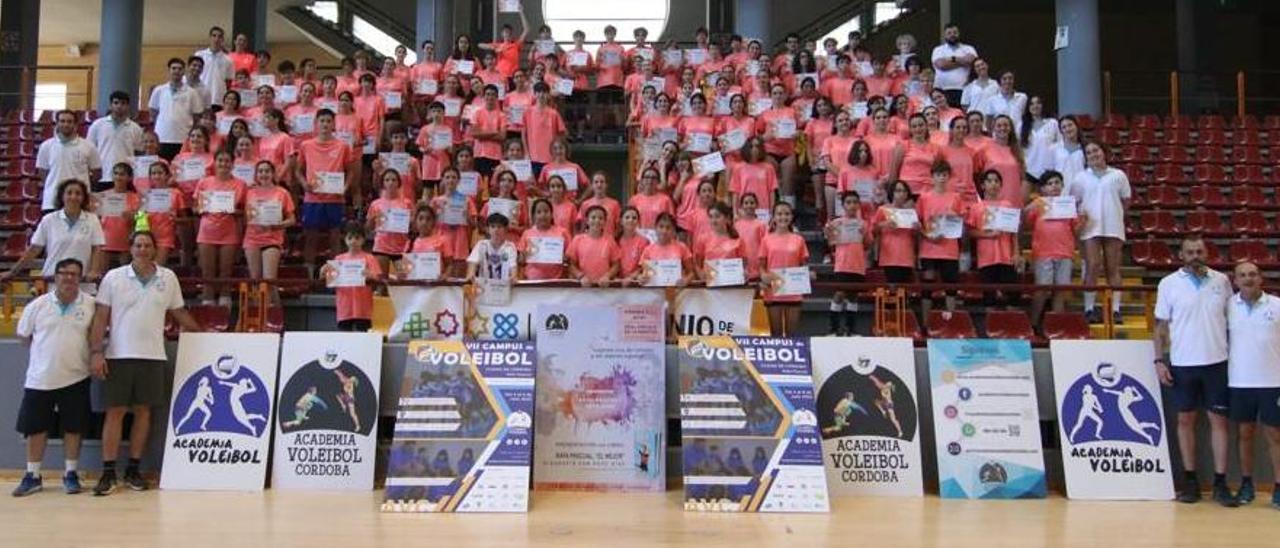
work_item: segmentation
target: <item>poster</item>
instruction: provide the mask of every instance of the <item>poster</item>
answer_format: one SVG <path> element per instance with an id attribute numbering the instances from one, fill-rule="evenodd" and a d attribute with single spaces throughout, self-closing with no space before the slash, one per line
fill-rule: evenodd
<path id="1" fill-rule="evenodd" d="M 1051 341 L 1051 349 L 1059 429 L 1067 494 L 1071 499 L 1125 499 L 1170 500 L 1175 495 L 1159 382 L 1153 367 L 1154 351 L 1149 341 L 1117 341 Z"/>
<path id="2" fill-rule="evenodd" d="M 162 489 L 224 490 L 260 490 L 264 487 L 269 447 L 271 417 L 280 339 L 276 334 L 213 333 L 182 333 L 179 340 L 171 404 L 168 416 L 164 456 L 160 485 Z"/>
<path id="3" fill-rule="evenodd" d="M 1026 340 L 990 340 L 930 339 L 928 350 L 940 488 L 942 498 L 974 498 L 989 499 L 1042 498 L 1046 495 L 1045 473 L 1030 345 Z"/>
<path id="4" fill-rule="evenodd" d="M 389 296 L 397 314 L 387 334 L 388 340 L 399 341 L 433 339 L 444 339 L 461 340 L 463 336 L 464 300 L 462 285 L 429 287 L 423 286 L 389 286 Z"/>
<path id="5" fill-rule="evenodd" d="M 371 490 L 373 486 L 378 414 L 378 391 L 380 386 L 382 337 L 376 333 L 289 332 L 284 335 L 280 369 L 279 408 L 275 422 L 272 485 L 276 488 Z"/>
<path id="6" fill-rule="evenodd" d="M 577 305 L 600 305 L 649 304 L 660 305 L 665 303 L 665 295 L 662 289 L 621 289 L 615 290 L 599 289 L 585 292 L 580 288 L 562 288 L 521 285 L 511 289 L 509 302 L 502 305 L 486 304 L 473 299 L 468 305 L 466 320 L 467 337 L 484 340 L 531 340 L 537 331 L 534 317 L 540 304 L 551 302 L 571 302 Z"/>
<path id="7" fill-rule="evenodd" d="M 674 301 L 673 326 L 677 335 L 685 336 L 736 335 L 750 335 L 750 324 L 755 288 L 735 288 L 713 289 L 690 288 L 677 291 Z"/>
<path id="8" fill-rule="evenodd" d="M 818 422 L 821 430 L 824 460 L 828 484 L 833 496 L 857 495 L 923 496 L 918 408 L 916 401 L 916 375 L 913 344 L 910 338 L 868 338 L 818 337 L 810 340 L 813 357 Z"/>
<path id="9" fill-rule="evenodd" d="M 531 341 L 414 341 L 409 344 L 387 469 L 385 498 L 381 508 L 386 512 L 527 512 L 532 442 L 535 346 Z"/>
<path id="10" fill-rule="evenodd" d="M 535 426 L 535 488 L 602 491 L 665 491 L 665 305 L 595 306 L 542 305 L 537 308 L 538 325 L 544 327 L 537 332 L 538 363 Z"/>
<path id="11" fill-rule="evenodd" d="M 815 402 L 808 344 L 804 339 L 717 336 L 679 338 L 680 401 L 685 510 L 719 512 L 828 512 L 829 505 Z"/>

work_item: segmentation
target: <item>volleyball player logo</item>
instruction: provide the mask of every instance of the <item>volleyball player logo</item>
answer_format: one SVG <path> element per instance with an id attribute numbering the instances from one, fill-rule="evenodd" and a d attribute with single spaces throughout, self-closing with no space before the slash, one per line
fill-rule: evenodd
<path id="1" fill-rule="evenodd" d="M 1115 365 L 1104 362 L 1098 364 L 1093 371 L 1081 376 L 1067 390 L 1060 413 L 1062 427 L 1067 430 L 1067 439 L 1073 444 L 1104 442 L 1128 442 L 1158 446 L 1163 432 L 1162 416 L 1159 407 L 1148 388 L 1136 379 L 1119 371 Z"/>
<path id="2" fill-rule="evenodd" d="M 860 356 L 856 362 L 842 367 L 824 381 L 818 391 L 817 402 L 818 417 L 823 439 L 830 439 L 848 436 L 877 436 L 895 438 L 907 441 L 914 440 L 917 423 L 917 411 L 913 396 L 907 384 L 889 369 L 873 363 L 869 358 Z"/>
<path id="3" fill-rule="evenodd" d="M 216 432 L 260 437 L 265 431 L 270 413 L 270 396 L 263 382 L 250 368 L 242 366 L 234 355 L 226 354 L 219 357 L 214 363 L 199 369 L 184 382 L 177 392 L 171 412 L 171 421 L 177 436 Z"/>
<path id="4" fill-rule="evenodd" d="M 284 381 L 284 386 L 279 399 L 284 405 L 277 417 L 282 433 L 311 430 L 325 430 L 356 433 L 367 436 L 373 429 L 376 413 L 376 389 L 367 375 L 357 365 L 345 360 L 335 349 L 327 349 L 322 356 L 305 364 Z"/>

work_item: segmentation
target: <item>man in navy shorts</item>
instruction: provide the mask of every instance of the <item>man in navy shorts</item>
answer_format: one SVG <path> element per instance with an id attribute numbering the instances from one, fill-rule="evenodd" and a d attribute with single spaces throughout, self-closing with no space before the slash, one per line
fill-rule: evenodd
<path id="1" fill-rule="evenodd" d="M 1230 341 L 1228 370 L 1229 375 L 1231 418 L 1237 425 L 1242 481 L 1241 487 L 1236 495 L 1241 504 L 1250 504 L 1256 497 L 1252 476 L 1254 468 L 1254 439 L 1257 422 L 1262 422 L 1268 443 L 1273 475 L 1276 482 L 1271 501 L 1273 507 L 1280 509 L 1280 298 L 1262 292 L 1263 277 L 1257 265 L 1251 262 L 1242 262 L 1235 267 L 1235 280 L 1240 292 L 1231 298 L 1228 310 L 1228 322 Z"/>

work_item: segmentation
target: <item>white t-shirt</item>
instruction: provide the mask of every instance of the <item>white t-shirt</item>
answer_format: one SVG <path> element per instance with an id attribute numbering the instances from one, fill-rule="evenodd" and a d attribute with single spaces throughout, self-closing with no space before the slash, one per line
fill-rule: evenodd
<path id="1" fill-rule="evenodd" d="M 504 242 L 500 247 L 495 249 L 492 243 L 488 238 L 478 242 L 472 250 L 467 260 L 468 263 L 478 265 L 476 277 L 501 280 L 513 280 L 516 271 L 518 254 L 515 244 L 509 240 Z"/>
<path id="2" fill-rule="evenodd" d="M 59 209 L 43 216 L 32 236 L 30 243 L 44 248 L 45 257 L 41 273 L 43 277 L 53 277 L 57 263 L 66 258 L 75 258 L 81 262 L 86 273 L 90 269 L 94 246 L 101 246 L 105 244 L 105 238 L 99 218 L 92 212 L 82 211 L 74 223 L 69 219 L 64 210 Z"/>
<path id="3" fill-rule="evenodd" d="M 953 56 L 958 57 L 969 55 L 977 58 L 977 52 L 975 48 L 967 44 L 959 43 L 953 47 L 945 42 L 934 48 L 931 58 L 935 69 L 935 87 L 946 90 L 960 90 L 968 83 L 971 65 L 963 65 L 950 69 L 944 69 L 938 68 L 937 61 L 947 59 Z"/>
<path id="4" fill-rule="evenodd" d="M 209 48 L 196 51 L 195 55 L 203 60 L 204 64 L 201 76 L 201 81 L 207 89 L 208 97 L 215 98 L 220 101 L 227 89 L 227 82 L 234 79 L 234 64 L 226 51 L 222 50 L 215 51 Z"/>
<path id="5" fill-rule="evenodd" d="M 976 79 L 964 86 L 960 103 L 960 107 L 966 110 L 975 109 L 984 101 L 989 97 L 998 93 L 999 89 L 998 81 L 988 78 L 985 83 Z"/>
<path id="6" fill-rule="evenodd" d="M 37 152 L 36 167 L 47 171 L 42 194 L 42 210 L 56 209 L 54 204 L 59 183 L 69 179 L 78 179 L 87 183 L 91 182 L 90 171 L 101 167 L 99 153 L 92 143 L 77 136 L 65 142 L 55 136 L 42 142 Z"/>
<path id="7" fill-rule="evenodd" d="M 1160 279 L 1154 315 L 1157 320 L 1169 322 L 1171 365 L 1180 367 L 1213 365 L 1228 360 L 1227 304 L 1232 294 L 1231 285 L 1226 275 L 1211 269 L 1206 269 L 1206 275 L 1203 279 L 1197 278 L 1185 269 L 1180 269 Z"/>
<path id="8" fill-rule="evenodd" d="M 1108 167 L 1100 177 L 1093 169 L 1086 169 L 1078 173 L 1070 187 L 1072 195 L 1076 197 L 1081 209 L 1088 217 L 1086 224 L 1080 235 L 1081 241 L 1096 237 L 1108 237 L 1125 240 L 1125 222 L 1123 201 L 1131 198 L 1131 187 L 1126 174 L 1119 169 Z"/>
<path id="9" fill-rule="evenodd" d="M 1027 172 L 1034 176 L 1039 177 L 1045 171 L 1054 168 L 1055 157 L 1053 148 L 1061 138 L 1058 121 L 1052 118 L 1043 118 L 1040 123 L 1039 127 L 1033 127 L 1028 138 L 1028 144 L 1024 151 Z"/>
<path id="10" fill-rule="evenodd" d="M 172 271 L 159 265 L 154 275 L 145 282 L 139 279 L 131 263 L 109 271 L 100 282 L 96 303 L 110 307 L 110 332 L 105 354 L 106 359 L 128 358 L 154 360 L 167 360 L 163 341 L 166 311 L 182 308 L 184 303 L 178 279 Z"/>
<path id="11" fill-rule="evenodd" d="M 112 171 L 117 163 L 125 162 L 133 166 L 133 159 L 136 152 L 142 150 L 144 130 L 135 122 L 127 118 L 121 123 L 115 123 L 109 115 L 97 119 L 91 124 L 87 132 L 87 138 L 98 150 L 102 172 L 99 181 L 112 181 Z"/>
<path id="12" fill-rule="evenodd" d="M 1250 307 L 1238 293 L 1230 301 L 1228 309 L 1229 351 L 1229 386 L 1236 388 L 1280 388 L 1280 298 L 1265 293 Z"/>
<path id="13" fill-rule="evenodd" d="M 175 90 L 168 82 L 153 88 L 149 100 L 148 107 L 154 114 L 154 130 L 161 143 L 175 144 L 184 142 L 194 123 L 194 119 L 203 109 L 203 101 L 194 90 L 184 85 Z"/>
<path id="14" fill-rule="evenodd" d="M 71 304 L 64 306 L 58 299 L 55 292 L 51 291 L 34 299 L 24 308 L 16 329 L 17 336 L 31 339 L 28 368 L 24 388 L 39 390 L 55 390 L 78 382 L 90 376 L 88 335 L 95 309 L 95 302 L 93 296 L 80 291 Z"/>
<path id="15" fill-rule="evenodd" d="M 975 109 L 982 113 L 989 119 L 988 123 L 992 123 L 994 118 L 999 115 L 1006 115 L 1012 119 L 1015 133 L 1020 133 L 1022 121 L 1028 99 L 1025 93 L 1015 91 L 1010 97 L 1006 97 L 997 91 L 997 92 L 985 98 Z"/>
<path id="16" fill-rule="evenodd" d="M 1067 148 L 1063 140 L 1060 137 L 1053 147 L 1053 153 L 1054 159 L 1053 168 L 1063 175 L 1064 189 L 1062 195 L 1074 195 L 1072 190 L 1074 186 L 1077 175 L 1085 169 L 1085 161 L 1082 147 L 1078 146 L 1071 150 Z"/>

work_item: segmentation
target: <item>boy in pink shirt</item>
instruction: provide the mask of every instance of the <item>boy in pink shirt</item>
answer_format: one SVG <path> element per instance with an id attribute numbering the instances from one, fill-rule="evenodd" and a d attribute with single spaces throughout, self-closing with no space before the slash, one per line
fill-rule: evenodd
<path id="1" fill-rule="evenodd" d="M 534 175 L 537 176 L 541 171 L 542 165 L 551 161 L 551 144 L 556 138 L 564 135 L 567 129 L 557 109 L 550 104 L 550 87 L 544 82 L 536 82 L 533 87 L 536 101 L 535 105 L 526 109 L 522 123 L 524 128 L 523 138 L 527 146 L 527 153 L 533 164 Z"/>
<path id="2" fill-rule="evenodd" d="M 1084 226 L 1083 215 L 1078 212 L 1073 219 L 1062 216 L 1051 216 L 1050 199 L 1061 197 L 1064 185 L 1062 174 L 1054 170 L 1046 170 L 1040 178 L 1040 196 L 1024 208 L 1025 219 L 1032 226 L 1032 261 L 1036 285 L 1069 285 L 1072 281 L 1073 263 L 1076 247 L 1075 243 L 1078 231 Z M 1031 311 L 1032 323 L 1039 325 L 1049 293 L 1041 291 L 1034 295 Z M 1053 311 L 1063 311 L 1065 306 L 1066 293 L 1053 291 Z"/>
<path id="3" fill-rule="evenodd" d="M 844 214 L 828 222 L 824 230 L 829 246 L 834 250 L 833 257 L 834 277 L 835 281 L 858 283 L 865 281 L 866 269 L 866 253 L 863 241 L 870 225 L 862 218 L 859 195 L 853 191 L 847 191 L 840 196 Z M 846 336 L 856 333 L 857 299 L 849 299 L 846 291 L 836 290 L 830 305 L 829 319 L 831 335 Z M 840 325 L 842 318 L 845 326 Z"/>
<path id="4" fill-rule="evenodd" d="M 383 275 L 376 257 L 363 250 L 365 239 L 364 228 L 356 222 L 347 223 L 344 233 L 344 241 L 348 251 L 338 255 L 322 268 L 322 277 L 327 280 L 333 279 L 337 274 L 338 264 L 353 261 L 362 261 L 366 284 L 358 287 L 335 287 L 337 328 L 341 331 L 367 332 L 372 326 L 373 291 L 367 282 L 376 282 Z"/>
<path id="5" fill-rule="evenodd" d="M 344 202 L 345 193 L 355 184 L 359 157 L 348 145 L 334 136 L 335 114 L 327 109 L 321 109 L 316 115 L 317 137 L 303 142 L 299 147 L 297 167 L 295 175 L 296 181 L 305 191 L 301 213 L 301 220 L 304 236 L 303 260 L 309 271 L 315 268 L 316 248 L 321 237 L 327 232 L 331 251 L 338 248 L 339 230 L 345 219 Z M 333 192 L 323 184 L 327 181 L 331 184 L 341 178 L 340 192 Z"/>

